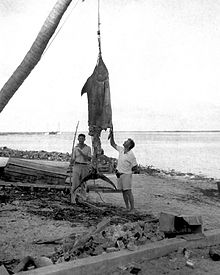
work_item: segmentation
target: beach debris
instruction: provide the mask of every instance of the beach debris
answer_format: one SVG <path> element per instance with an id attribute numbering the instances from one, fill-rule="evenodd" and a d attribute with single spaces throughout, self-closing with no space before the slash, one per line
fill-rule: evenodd
<path id="1" fill-rule="evenodd" d="M 130 239 L 126 247 L 127 247 L 128 250 L 132 251 L 136 251 L 138 247 L 139 246 L 135 245 L 135 238 L 130 238 Z"/>
<path id="2" fill-rule="evenodd" d="M 23 258 L 17 266 L 13 269 L 13 273 L 17 273 L 21 271 L 25 271 L 28 270 L 28 269 L 30 266 L 33 267 L 35 266 L 33 257 L 29 256 L 27 256 Z"/>
<path id="3" fill-rule="evenodd" d="M 186 259 L 188 260 L 190 257 L 192 252 L 189 250 L 185 248 L 183 249 L 183 253 Z"/>
<path id="4" fill-rule="evenodd" d="M 160 214 L 159 221 L 159 225 L 160 229 L 167 237 L 171 236 L 172 237 L 175 235 L 181 234 L 200 233 L 202 232 L 202 217 L 200 216 L 193 215 L 189 216 L 185 215 L 180 215 L 173 213 L 161 212 Z"/>
<path id="5" fill-rule="evenodd" d="M 39 257 L 34 257 L 33 260 L 34 258 L 34 263 L 36 267 L 37 268 L 38 268 L 51 265 L 53 264 L 52 260 L 50 258 L 43 256 Z"/>
<path id="6" fill-rule="evenodd" d="M 109 218 L 103 218 L 103 220 L 95 227 L 96 226 L 91 227 L 90 231 L 85 235 L 80 236 L 74 243 L 73 248 L 72 246 L 71 251 L 72 253 L 78 249 L 78 248 L 83 247 L 85 246 L 87 242 L 91 241 L 93 235 L 97 234 L 101 231 L 109 224 L 111 219 Z"/>
<path id="7" fill-rule="evenodd" d="M 138 246 L 164 239 L 164 234 L 159 230 L 158 225 L 154 220 L 151 224 L 146 221 L 129 222 L 122 224 L 112 224 L 115 217 L 110 218 L 105 218 L 95 227 L 91 227 L 88 233 L 76 237 L 75 241 L 73 243 L 63 244 L 60 249 L 55 252 L 53 256 L 53 262 L 59 262 L 67 259 L 69 260 L 91 256 L 99 255 L 105 253 L 110 253 L 115 252 L 126 249 L 132 251 L 138 250 Z"/>
<path id="8" fill-rule="evenodd" d="M 89 202 L 84 199 L 83 199 L 80 195 L 76 197 L 76 201 L 78 205 L 79 204 L 89 207 L 90 207 L 96 211 L 101 212 L 105 211 L 105 209 L 103 208 L 98 207 L 93 204 L 94 203 Z"/>
<path id="9" fill-rule="evenodd" d="M 209 250 L 209 254 L 210 258 L 214 261 L 220 261 L 220 250 L 214 249 L 212 246 Z"/>
<path id="10" fill-rule="evenodd" d="M 186 263 L 187 266 L 191 268 L 194 268 L 194 262 L 191 260 L 187 260 Z"/>
<path id="11" fill-rule="evenodd" d="M 192 257 L 192 253 L 193 255 L 192 251 L 186 248 L 185 247 L 182 251 L 182 252 L 184 256 L 186 261 L 186 265 L 191 268 L 194 268 L 195 263 L 196 262 L 191 259 Z"/>
<path id="12" fill-rule="evenodd" d="M 0 268 L 0 275 L 9 275 L 9 274 L 7 270 L 4 265 L 1 265 Z"/>
<path id="13" fill-rule="evenodd" d="M 52 238 L 54 239 L 40 240 L 42 239 L 35 241 L 33 241 L 33 244 L 40 244 L 38 245 L 45 244 L 59 244 L 63 243 L 63 238 Z"/>
<path id="14" fill-rule="evenodd" d="M 70 161 L 71 155 L 71 154 L 67 152 L 65 153 L 58 152 L 52 151 L 54 152 L 49 152 L 42 150 L 37 151 L 35 150 L 22 150 L 12 149 L 5 146 L 4 147 L 0 147 L 0 151 L 1 157 L 10 157 L 14 158 L 31 159 L 40 159 L 44 160 L 61 161 Z"/>
<path id="15" fill-rule="evenodd" d="M 3 193 L 0 193 L 0 204 L 7 204 L 10 200 L 10 196 L 7 195 Z"/>
<path id="16" fill-rule="evenodd" d="M 130 271 L 131 274 L 137 274 L 142 270 L 140 268 L 136 267 L 132 267 Z"/>
<path id="17" fill-rule="evenodd" d="M 124 271 L 128 269 L 128 267 L 124 265 L 120 265 L 122 266 L 118 266 L 118 269 Z"/>
<path id="18" fill-rule="evenodd" d="M 24 271 L 41 267 L 52 265 L 53 263 L 50 258 L 44 256 L 38 257 L 27 256 L 23 258 L 18 265 L 14 268 L 13 272 L 16 273 L 21 272 L 19 271 Z"/>

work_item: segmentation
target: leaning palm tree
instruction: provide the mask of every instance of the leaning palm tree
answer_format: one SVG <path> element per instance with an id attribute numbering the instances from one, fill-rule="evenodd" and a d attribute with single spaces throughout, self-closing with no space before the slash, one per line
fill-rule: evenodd
<path id="1" fill-rule="evenodd" d="M 47 18 L 44 23 L 33 44 L 21 63 L 17 68 L 12 75 L 8 80 L 0 91 L 0 113 L 4 108 L 8 102 L 24 81 L 28 76 L 39 61 L 50 39 L 54 33 L 63 15 L 67 9 L 72 0 L 58 0 Z"/>

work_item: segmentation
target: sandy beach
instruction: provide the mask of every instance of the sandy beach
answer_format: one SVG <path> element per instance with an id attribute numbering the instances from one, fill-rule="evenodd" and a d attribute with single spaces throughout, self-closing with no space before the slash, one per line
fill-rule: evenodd
<path id="1" fill-rule="evenodd" d="M 68 196 L 62 195 L 53 198 L 54 194 L 50 194 L 53 202 L 49 204 L 45 203 L 49 198 L 44 200 L 44 208 L 40 207 L 39 203 L 39 198 L 25 199 L 25 195 L 15 191 L 13 199 L 10 203 L 2 204 L 0 214 L 1 218 L 0 227 L 0 232 L 1 236 L 0 243 L 0 262 L 12 266 L 19 262 L 21 258 L 28 255 L 37 256 L 47 256 L 51 255 L 59 244 L 48 244 L 40 245 L 33 242 L 37 240 L 59 238 L 64 238 L 72 233 L 79 234 L 88 230 L 88 226 L 86 226 L 86 219 L 75 219 L 75 222 L 69 220 L 52 218 L 50 214 L 54 211 L 55 207 L 61 209 L 68 208 L 67 199 Z M 136 211 L 158 217 L 161 212 L 170 212 L 178 214 L 197 215 L 201 215 L 203 220 L 203 229 L 208 230 L 220 227 L 220 215 L 219 210 L 220 204 L 219 199 L 219 195 L 216 183 L 213 179 L 204 179 L 194 176 L 186 176 L 165 175 L 162 173 L 157 173 L 153 175 L 144 173 L 133 175 L 133 190 L 135 201 Z M 121 194 L 102 193 L 100 194 L 90 192 L 89 194 L 91 201 L 106 203 L 122 209 L 124 206 Z M 111 174 L 109 177 L 115 181 L 115 175 Z M 41 208 L 41 214 L 36 212 Z"/>
<path id="2" fill-rule="evenodd" d="M 114 252 L 136 254 L 135 262 L 119 267 L 107 265 L 105 275 L 148 274 L 153 275 L 220 274 L 220 238 L 212 237 L 218 251 L 216 263 L 209 249 L 215 247 L 206 240 L 211 230 L 220 229 L 220 122 L 219 117 L 220 111 L 219 89 L 220 1 L 77 1 L 67 0 L 30 1 L 1 0 L 0 5 L 1 36 L 0 103 L 0 113 L 4 110 L 1 118 L 0 133 L 0 165 L 0 275 L 2 275 L 2 264 L 7 269 L 6 275 L 42 267 L 32 262 L 33 258 L 46 261 L 51 265 L 84 259 L 88 263 L 88 257 L 103 256 Z M 198 246 L 185 254 L 179 242 L 172 253 L 165 248 L 164 257 L 155 256 L 149 248 L 152 260 L 147 262 L 145 250 L 148 244 L 155 245 L 161 251 L 161 243 L 184 238 L 200 238 L 193 240 Z M 134 205 L 131 194 L 117 189 L 116 169 L 119 169 L 118 177 L 134 171 L 132 186 Z M 162 212 L 195 217 L 174 217 L 172 229 L 163 230 L 160 216 Z M 86 181 L 88 197 L 84 198 L 73 194 Z M 24 257 L 29 257 L 29 264 L 17 269 L 18 264 L 22 265 Z M 123 197 L 130 203 L 131 212 L 125 208 Z M 189 248 L 192 240 L 182 242 L 185 250 Z M 140 261 L 138 249 L 143 250 L 144 258 Z M 203 229 L 196 236 L 194 228 L 198 226 Z M 116 144 L 124 146 L 124 156 Z M 84 178 L 87 168 L 91 173 Z M 117 254 L 111 254 L 114 258 L 121 259 Z M 202 248 L 200 240 L 207 241 Z M 95 275 L 101 274 L 94 267 Z M 80 148 L 74 149 L 77 142 Z M 188 264 L 189 257 L 193 261 Z"/>
<path id="3" fill-rule="evenodd" d="M 150 176 L 146 172 L 145 174 L 133 175 L 133 190 L 136 209 L 143 211 L 143 210 L 158 216 L 160 212 L 173 212 L 178 214 L 195 215 L 202 215 L 203 218 L 204 228 L 209 229 L 220 228 L 220 214 L 219 210 L 220 204 L 220 199 L 216 182 L 212 179 L 207 179 L 194 176 L 174 176 L 159 174 Z M 112 195 L 103 194 L 102 199 L 106 202 L 123 206 L 123 202 L 120 194 L 110 194 Z M 100 200 L 99 196 L 92 194 L 93 199 Z"/>

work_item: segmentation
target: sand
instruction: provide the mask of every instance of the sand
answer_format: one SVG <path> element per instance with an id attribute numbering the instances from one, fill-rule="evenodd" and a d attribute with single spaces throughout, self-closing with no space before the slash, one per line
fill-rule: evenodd
<path id="1" fill-rule="evenodd" d="M 172 212 L 178 214 L 201 215 L 203 220 L 203 226 L 204 230 L 214 229 L 220 227 L 220 197 L 218 191 L 216 182 L 212 179 L 206 179 L 189 176 L 176 176 L 164 175 L 160 173 L 156 175 L 149 175 L 145 173 L 141 174 L 133 175 L 133 191 L 135 202 L 135 206 L 137 210 L 154 215 L 158 218 L 161 212 Z M 2 204 L 0 214 L 0 262 L 9 266 L 19 262 L 22 257 L 28 255 L 36 256 L 37 255 L 48 256 L 54 251 L 55 245 L 35 245 L 34 241 L 47 238 L 61 238 L 75 232 L 81 232 L 88 230 L 84 223 L 79 221 L 73 222 L 62 220 L 48 220 L 46 216 L 41 216 L 33 214 L 29 210 L 28 202 L 23 203 L 20 197 L 5 205 L 6 204 Z M 95 201 L 102 201 L 120 207 L 124 205 L 121 193 L 113 194 L 102 194 L 91 193 L 89 198 Z M 158 264 L 151 265 L 152 274 L 174 274 L 171 268 L 166 267 L 166 273 L 161 273 L 165 260 L 161 258 L 157 262 Z M 116 271 L 116 274 L 129 274 L 125 271 Z M 51 210 L 45 203 L 45 213 Z M 115 181 L 115 176 L 111 174 L 110 178 Z M 59 199 L 53 202 L 59 205 Z M 175 274 L 188 274 L 186 273 L 180 273 L 176 272 Z M 29 206 L 33 208 L 33 203 Z M 35 208 L 39 205 L 36 203 Z M 211 260 L 209 259 L 211 265 Z"/>
<path id="2" fill-rule="evenodd" d="M 209 229 L 220 228 L 220 213 L 219 209 L 220 205 L 220 197 L 216 182 L 212 179 L 201 178 L 193 176 L 177 176 L 157 175 L 151 176 L 147 174 L 135 174 L 133 177 L 133 191 L 135 202 L 135 208 L 138 210 L 143 210 L 153 214 L 159 216 L 160 212 L 173 212 L 177 214 L 196 215 L 202 215 L 204 225 L 203 226 L 204 228 Z M 122 194 L 102 194 L 102 199 L 106 202 L 123 206 Z M 101 201 L 98 195 L 93 194 L 92 197 L 94 200 Z"/>

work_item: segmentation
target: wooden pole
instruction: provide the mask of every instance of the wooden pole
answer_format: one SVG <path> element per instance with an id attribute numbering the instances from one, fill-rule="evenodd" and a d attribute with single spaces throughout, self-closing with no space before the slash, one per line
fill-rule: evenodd
<path id="1" fill-rule="evenodd" d="M 78 121 L 76 126 L 76 130 L 75 130 L 73 142 L 72 147 L 71 157 L 70 164 L 70 189 L 71 197 L 70 195 L 71 201 L 72 203 L 72 187 L 71 189 L 72 185 L 72 177 L 73 165 L 72 161 L 73 163 L 73 157 L 75 144 L 77 132 L 78 131 L 79 121 Z"/>

